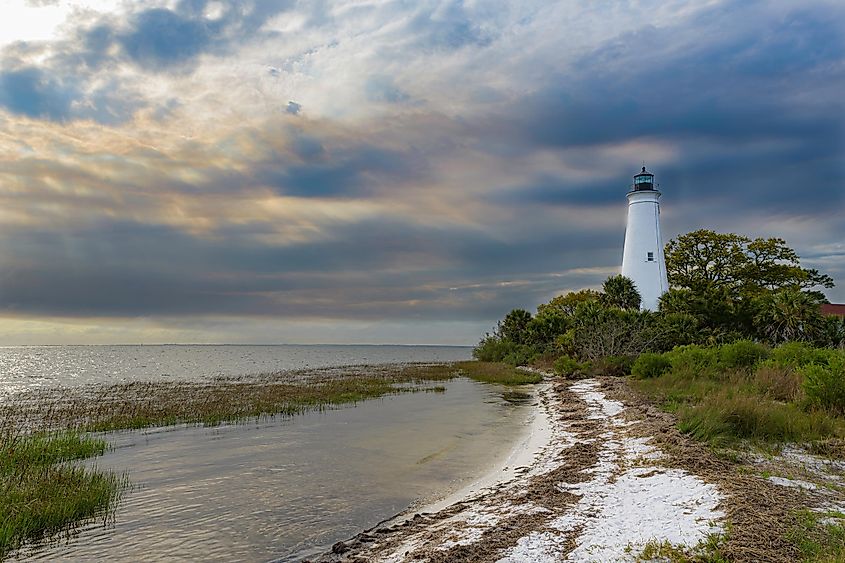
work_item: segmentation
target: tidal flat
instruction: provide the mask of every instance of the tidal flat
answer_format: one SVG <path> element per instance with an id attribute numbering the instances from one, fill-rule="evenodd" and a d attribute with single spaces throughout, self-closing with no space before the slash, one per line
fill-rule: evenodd
<path id="1" fill-rule="evenodd" d="M 112 450 L 94 462 L 74 467 L 97 475 L 117 477 L 126 471 L 132 484 L 119 505 L 113 501 L 94 508 L 88 518 L 75 518 L 75 539 L 21 550 L 19 557 L 80 560 L 134 553 L 141 556 L 155 543 L 164 558 L 183 555 L 222 560 L 236 552 L 248 560 L 282 559 L 326 547 L 325 541 L 341 539 L 403 509 L 416 499 L 429 499 L 457 487 L 506 450 L 521 428 L 518 418 L 525 415 L 524 397 L 502 385 L 536 382 L 540 376 L 506 368 L 475 363 L 458 363 L 445 365 L 360 366 L 198 382 L 138 382 L 24 394 L 4 403 L 0 411 L 5 428 L 26 428 L 30 437 L 71 430 L 107 442 Z M 29 540 L 56 535 L 47 530 Z M 481 385 L 471 379 L 495 382 L 499 385 Z M 351 403 L 359 408 L 338 408 Z"/>

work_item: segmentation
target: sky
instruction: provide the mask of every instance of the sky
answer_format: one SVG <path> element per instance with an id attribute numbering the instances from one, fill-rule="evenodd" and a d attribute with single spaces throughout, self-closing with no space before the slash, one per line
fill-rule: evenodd
<path id="1" fill-rule="evenodd" d="M 530 309 L 565 291 L 597 286 L 621 267 L 628 185 L 644 162 L 660 184 L 664 240 L 699 228 L 786 239 L 808 265 L 832 276 L 838 287 L 825 292 L 833 302 L 845 302 L 845 6 L 841 0 L 572 1 L 162 0 L 0 0 L 0 345 L 83 343 L 345 343 L 472 344 L 512 307 Z"/>

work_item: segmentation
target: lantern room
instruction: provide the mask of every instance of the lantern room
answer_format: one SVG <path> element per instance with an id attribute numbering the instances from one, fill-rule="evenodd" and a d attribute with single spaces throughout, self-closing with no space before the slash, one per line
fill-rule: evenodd
<path id="1" fill-rule="evenodd" d="M 634 183 L 632 189 L 635 191 L 654 190 L 654 175 L 646 170 L 646 169 L 643 165 L 642 171 L 634 176 Z"/>

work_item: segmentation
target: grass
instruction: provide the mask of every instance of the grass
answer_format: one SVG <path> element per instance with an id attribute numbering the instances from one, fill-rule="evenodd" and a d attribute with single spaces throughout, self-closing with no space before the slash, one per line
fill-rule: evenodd
<path id="1" fill-rule="evenodd" d="M 251 378 L 220 379 L 209 382 L 139 382 L 62 391 L 58 394 L 28 395 L 0 404 L 0 559 L 25 544 L 36 542 L 70 531 L 80 522 L 112 514 L 127 483 L 125 478 L 111 473 L 81 467 L 73 461 L 101 455 L 107 448 L 106 441 L 89 433 L 193 423 L 212 425 L 223 422 L 280 416 L 291 416 L 309 411 L 330 409 L 392 394 L 411 392 L 445 393 L 446 387 L 431 384 L 463 376 L 477 381 L 512 386 L 539 382 L 543 377 L 502 364 L 481 362 L 459 362 L 454 364 L 418 365 L 316 371 L 310 374 L 269 375 Z"/>
<path id="2" fill-rule="evenodd" d="M 803 380 L 799 370 L 764 362 L 754 367 L 727 367 L 706 362 L 692 363 L 688 360 L 692 354 L 686 353 L 687 357 L 675 362 L 669 371 L 658 377 L 631 381 L 635 387 L 658 401 L 664 409 L 677 415 L 679 428 L 693 437 L 719 448 L 735 445 L 742 439 L 767 445 L 795 442 L 817 444 L 831 453 L 843 450 L 835 445 L 845 439 L 845 419 L 834 410 L 815 406 L 807 401 L 803 391 Z"/>
<path id="3" fill-rule="evenodd" d="M 838 562 L 845 561 L 845 523 L 841 520 L 843 516 L 840 512 L 821 513 L 805 510 L 794 515 L 794 522 L 787 534 L 787 539 L 797 547 L 801 555 L 803 561 L 822 562 Z"/>
<path id="4" fill-rule="evenodd" d="M 501 363 L 474 361 L 467 361 L 454 364 L 458 374 L 480 382 L 491 383 L 512 386 L 539 383 L 543 378 L 541 374 L 521 370 L 506 364 Z"/>
<path id="5" fill-rule="evenodd" d="M 14 421 L 17 425 L 38 429 L 71 429 L 94 432 L 196 423 L 212 425 L 227 421 L 297 415 L 308 411 L 329 409 L 391 394 L 420 391 L 442 392 L 442 386 L 429 386 L 430 382 L 444 381 L 463 376 L 477 381 L 510 386 L 537 383 L 543 379 L 540 375 L 519 370 L 505 364 L 469 361 L 449 364 L 367 368 L 351 375 L 326 370 L 316 372 L 309 377 L 273 376 L 233 379 L 220 379 L 209 382 L 136 382 L 88 389 L 73 393 L 65 391 L 61 397 L 43 397 L 39 400 L 23 399 L 0 407 L 0 421 Z"/>
<path id="6" fill-rule="evenodd" d="M 36 542 L 67 530 L 73 524 L 99 517 L 106 519 L 112 514 L 126 485 L 126 480 L 114 474 L 80 467 L 69 462 L 102 454 L 108 446 L 104 440 L 72 432 L 44 433 L 25 435 L 7 429 L 0 434 L 0 540 L 0 560 L 26 543 Z"/>
<path id="7" fill-rule="evenodd" d="M 647 543 L 636 557 L 636 561 L 641 562 L 664 561 L 672 563 L 724 563 L 728 560 L 722 555 L 720 549 L 725 540 L 725 536 L 720 534 L 709 534 L 707 538 L 694 547 L 690 548 L 675 545 L 668 541 L 661 541 L 652 540 Z"/>

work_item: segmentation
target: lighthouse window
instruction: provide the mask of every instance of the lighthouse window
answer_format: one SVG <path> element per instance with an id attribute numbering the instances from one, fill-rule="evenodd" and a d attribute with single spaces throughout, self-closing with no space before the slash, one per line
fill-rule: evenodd
<path id="1" fill-rule="evenodd" d="M 649 262 L 653 262 L 654 260 L 654 253 L 652 252 L 648 252 L 647 255 L 647 261 Z"/>

